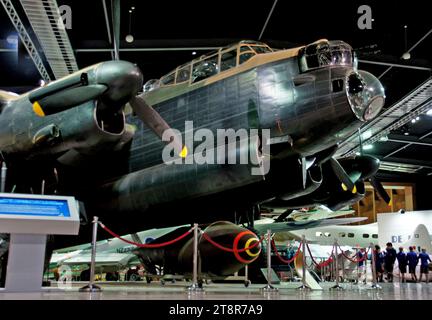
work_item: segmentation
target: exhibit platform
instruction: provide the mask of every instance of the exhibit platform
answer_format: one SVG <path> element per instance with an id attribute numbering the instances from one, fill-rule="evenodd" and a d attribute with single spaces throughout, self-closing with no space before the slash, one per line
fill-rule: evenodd
<path id="1" fill-rule="evenodd" d="M 99 293 L 87 293 L 79 292 L 79 288 L 87 283 L 74 283 L 71 288 L 60 291 L 55 284 L 49 288 L 44 288 L 43 292 L 25 293 L 0 293 L 0 300 L 121 300 L 269 300 L 391 300 L 432 300 L 432 283 L 380 283 L 382 290 L 371 289 L 371 285 L 341 284 L 345 290 L 341 291 L 336 291 L 329 289 L 336 284 L 329 282 L 321 283 L 323 290 L 311 291 L 305 291 L 295 290 L 302 284 L 297 282 L 283 283 L 273 286 L 279 289 L 276 293 L 266 293 L 261 290 L 264 286 L 263 284 L 253 284 L 246 288 L 241 284 L 212 284 L 204 285 L 204 292 L 187 292 L 187 283 L 180 283 L 161 285 L 156 283 L 148 284 L 140 282 L 130 283 L 96 282 L 103 290 Z"/>

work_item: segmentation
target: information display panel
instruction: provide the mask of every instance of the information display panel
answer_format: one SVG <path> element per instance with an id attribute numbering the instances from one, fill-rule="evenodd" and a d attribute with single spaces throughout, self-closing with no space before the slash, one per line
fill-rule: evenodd
<path id="1" fill-rule="evenodd" d="M 0 232 L 5 233 L 47 234 L 78 234 L 79 228 L 79 211 L 77 203 L 74 197 L 45 195 L 11 194 L 0 193 Z"/>

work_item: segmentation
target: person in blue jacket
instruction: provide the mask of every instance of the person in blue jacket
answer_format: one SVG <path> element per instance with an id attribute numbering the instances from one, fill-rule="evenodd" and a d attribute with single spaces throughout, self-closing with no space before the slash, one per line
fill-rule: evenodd
<path id="1" fill-rule="evenodd" d="M 409 251 L 407 254 L 407 260 L 409 268 L 409 272 L 411 275 L 411 279 L 416 282 L 418 281 L 416 274 L 416 267 L 418 263 L 418 257 L 412 246 L 409 247 Z"/>
<path id="2" fill-rule="evenodd" d="M 406 253 L 402 250 L 404 250 L 402 246 L 401 248 L 400 246 L 399 251 L 397 254 L 398 267 L 400 272 L 400 281 L 402 282 L 406 282 L 405 275 L 405 274 L 407 270 L 407 260 Z"/>
<path id="3" fill-rule="evenodd" d="M 384 255 L 381 251 L 380 246 L 376 245 L 375 246 L 375 253 L 374 251 L 375 257 L 375 262 L 376 274 L 376 278 L 378 282 L 383 282 L 383 278 L 384 270 L 383 266 L 384 264 Z"/>
<path id="4" fill-rule="evenodd" d="M 428 278 L 429 262 L 432 262 L 432 261 L 429 256 L 429 254 L 425 251 L 427 250 L 423 248 L 422 247 L 421 252 L 418 257 L 421 262 L 420 267 L 420 275 L 419 282 L 423 281 L 422 280 L 422 276 L 423 274 L 425 275 L 426 283 L 428 283 Z"/>

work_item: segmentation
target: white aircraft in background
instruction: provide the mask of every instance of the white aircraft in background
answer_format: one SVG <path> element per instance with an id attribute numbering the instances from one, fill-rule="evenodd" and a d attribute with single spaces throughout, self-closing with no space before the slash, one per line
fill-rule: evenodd
<path id="1" fill-rule="evenodd" d="M 381 244 L 383 250 L 386 242 L 391 242 L 391 239 L 379 239 L 378 232 L 378 223 L 374 223 L 363 225 L 347 225 L 325 226 L 321 227 L 283 232 L 276 234 L 275 241 L 279 243 L 291 239 L 301 239 L 303 234 L 310 243 L 328 246 L 332 246 L 336 238 L 340 246 L 346 246 L 364 248 L 368 247 L 370 243 L 377 244 Z M 393 243 L 393 247 L 397 250 L 402 246 L 407 252 L 409 246 L 415 246 L 418 251 L 418 247 L 425 248 L 428 253 L 432 253 L 432 240 L 428 230 L 425 225 L 419 224 L 408 237 L 408 241 L 401 243 Z"/>

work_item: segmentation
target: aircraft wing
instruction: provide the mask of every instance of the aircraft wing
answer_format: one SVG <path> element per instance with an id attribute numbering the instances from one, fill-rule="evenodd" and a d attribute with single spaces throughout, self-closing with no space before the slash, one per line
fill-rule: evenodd
<path id="1" fill-rule="evenodd" d="M 366 220 L 368 219 L 365 217 L 357 217 L 355 218 L 343 218 L 331 219 L 315 220 L 296 222 L 297 221 L 289 222 L 283 222 L 263 224 L 257 224 L 253 227 L 259 234 L 263 234 L 269 229 L 274 233 L 304 229 L 313 228 L 320 226 L 340 225 L 354 223 Z"/>
<path id="2" fill-rule="evenodd" d="M 115 265 L 116 266 L 126 266 L 132 260 L 137 258 L 134 254 L 118 253 L 96 253 L 96 265 L 111 266 Z M 91 264 L 91 254 L 80 254 L 73 257 L 62 262 L 63 265 L 70 265 Z"/>
<path id="3" fill-rule="evenodd" d="M 190 227 L 190 225 L 184 225 L 180 226 L 171 227 L 163 228 L 156 228 L 143 231 L 133 234 L 124 235 L 121 237 L 127 240 L 136 242 L 137 238 L 143 243 L 148 243 L 160 238 L 178 229 L 185 227 Z M 114 238 L 103 240 L 97 242 L 97 250 L 98 254 L 105 251 L 114 251 L 119 248 L 122 248 L 129 245 L 118 239 Z M 91 251 L 91 243 L 86 243 L 88 244 L 84 244 L 66 248 L 55 250 L 53 254 L 59 254 L 73 252 L 79 250 Z"/>

